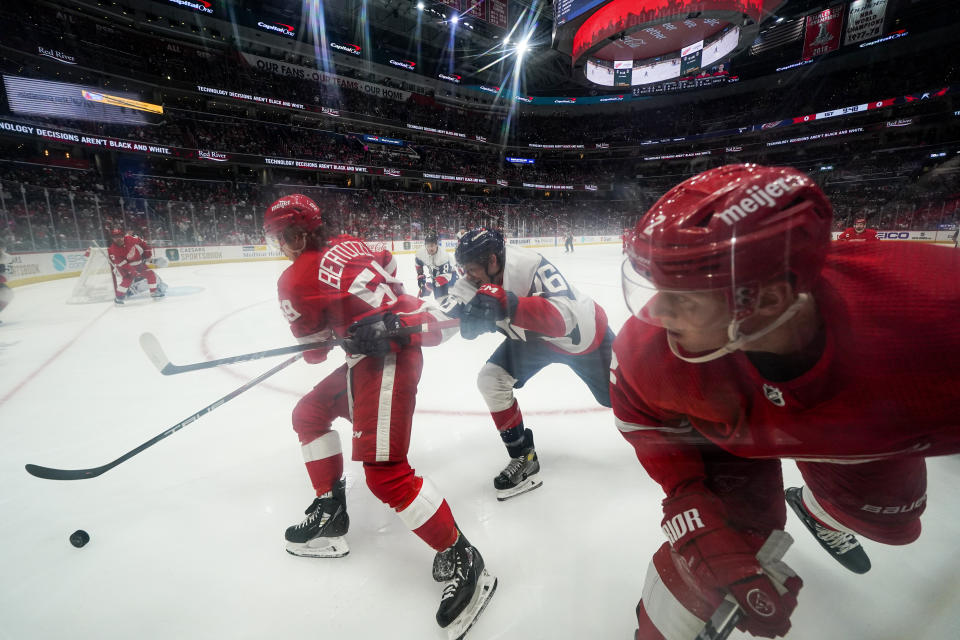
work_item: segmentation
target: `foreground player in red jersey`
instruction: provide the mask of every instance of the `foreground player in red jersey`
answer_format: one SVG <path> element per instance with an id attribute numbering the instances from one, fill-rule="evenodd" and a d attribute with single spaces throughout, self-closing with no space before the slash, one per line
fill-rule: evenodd
<path id="1" fill-rule="evenodd" d="M 152 249 L 144 240 L 135 235 L 129 234 L 125 235 L 121 229 L 112 229 L 111 234 L 112 242 L 108 249 L 108 254 L 115 273 L 115 304 L 123 304 L 129 288 L 137 278 L 143 277 L 148 281 L 151 297 L 156 298 L 164 297 L 164 292 L 158 287 L 156 274 L 146 266 L 146 261 L 152 257 Z"/>
<path id="2" fill-rule="evenodd" d="M 879 241 L 876 229 L 868 229 L 865 218 L 860 217 L 856 219 L 853 226 L 843 231 L 837 238 L 838 241 L 847 241 L 862 242 Z"/>
<path id="3" fill-rule="evenodd" d="M 960 453 L 956 400 L 960 394 L 960 360 L 943 355 L 960 351 L 960 259 L 942 248 L 908 243 L 830 243 L 831 206 L 817 185 L 796 169 L 734 164 L 706 171 L 668 191 L 636 225 L 623 268 L 624 295 L 633 314 L 615 340 L 610 391 L 616 423 L 648 473 L 665 491 L 662 526 L 668 540 L 654 555 L 638 609 L 637 640 L 692 639 L 728 591 L 745 614 L 739 626 L 756 636 L 785 636 L 802 582 L 792 572 L 772 571 L 754 558 L 763 539 L 787 524 L 780 459 L 795 458 L 806 486 L 786 490 L 786 501 L 830 555 L 851 571 L 865 573 L 871 564 L 854 533 L 880 543 L 903 546 L 919 538 L 926 499 L 925 456 Z M 927 339 L 933 326 L 938 339 Z"/>
<path id="4" fill-rule="evenodd" d="M 434 579 L 446 584 L 436 617 L 439 625 L 447 629 L 452 639 L 462 637 L 495 591 L 497 581 L 485 570 L 483 558 L 459 530 L 447 502 L 429 480 L 415 474 L 407 459 L 417 388 L 422 369 L 421 346 L 437 345 L 446 337 L 436 323 L 445 317 L 439 310 L 429 311 L 422 300 L 404 293 L 393 256 L 386 250 L 372 251 L 367 244 L 352 236 L 325 237 L 319 206 L 305 195 L 295 194 L 276 200 L 265 213 L 264 230 L 268 241 L 294 263 L 279 277 L 278 288 L 280 307 L 294 335 L 302 342 L 315 342 L 336 336 L 346 336 L 347 361 L 300 400 L 293 412 L 293 426 L 300 439 L 306 467 L 317 497 L 306 511 L 307 518 L 286 530 L 287 550 L 294 555 L 313 557 L 339 557 L 349 553 L 344 537 L 348 528 L 340 437 L 330 426 L 336 417 L 352 420 L 352 459 L 362 462 L 367 486 L 376 497 L 395 510 L 410 530 L 436 551 L 433 570 Z M 324 362 L 330 349 L 305 352 L 307 362 Z M 427 330 L 394 337 L 399 329 L 424 325 Z"/>

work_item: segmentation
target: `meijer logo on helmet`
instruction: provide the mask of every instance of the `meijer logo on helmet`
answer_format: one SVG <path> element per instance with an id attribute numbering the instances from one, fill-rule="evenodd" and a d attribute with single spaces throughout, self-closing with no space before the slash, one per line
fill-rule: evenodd
<path id="1" fill-rule="evenodd" d="M 732 225 L 762 207 L 773 207 L 781 196 L 801 185 L 790 183 L 796 179 L 779 178 L 761 187 L 755 186 L 748 188 L 746 192 L 747 196 L 738 203 L 727 208 L 717 214 L 727 225 Z"/>

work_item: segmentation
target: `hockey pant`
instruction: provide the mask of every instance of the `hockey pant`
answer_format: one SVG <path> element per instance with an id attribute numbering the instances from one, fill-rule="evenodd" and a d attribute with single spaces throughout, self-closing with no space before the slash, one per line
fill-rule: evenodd
<path id="1" fill-rule="evenodd" d="M 480 370 L 477 381 L 478 387 L 487 405 L 497 429 L 502 432 L 522 424 L 522 414 L 512 391 L 523 387 L 526 382 L 547 365 L 558 363 L 567 365 L 588 387 L 599 404 L 610 408 L 609 384 L 611 352 L 614 333 L 608 328 L 603 340 L 597 348 L 587 353 L 575 355 L 557 352 L 542 341 L 524 341 L 507 339 L 499 346 Z"/>
<path id="2" fill-rule="evenodd" d="M 155 293 L 157 286 L 157 278 L 155 273 L 150 269 L 141 265 L 137 267 L 122 267 L 118 270 L 122 280 L 117 284 L 116 291 L 116 296 L 120 298 L 124 298 L 128 290 L 136 278 L 141 277 L 145 278 L 149 284 L 150 291 Z"/>
<path id="3" fill-rule="evenodd" d="M 299 438 L 308 474 L 318 496 L 328 491 L 343 473 L 343 460 L 339 435 L 331 429 L 332 421 L 338 417 L 352 420 L 352 459 L 363 463 L 367 486 L 377 498 L 395 510 L 406 525 L 419 537 L 437 551 L 447 549 L 457 538 L 456 524 L 447 502 L 430 481 L 415 474 L 407 459 L 417 388 L 422 368 L 422 354 L 418 348 L 405 348 L 399 352 L 380 357 L 362 357 L 351 367 L 344 365 L 335 370 L 299 401 L 293 412 L 293 426 Z"/>

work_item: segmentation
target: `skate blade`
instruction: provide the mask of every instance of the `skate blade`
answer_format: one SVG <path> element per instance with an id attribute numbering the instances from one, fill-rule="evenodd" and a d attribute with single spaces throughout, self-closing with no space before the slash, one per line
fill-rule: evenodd
<path id="1" fill-rule="evenodd" d="M 537 475 L 530 477 L 511 489 L 497 490 L 497 501 L 504 501 L 542 486 L 543 482 Z"/>
<path id="2" fill-rule="evenodd" d="M 476 622 L 495 592 L 498 584 L 497 578 L 484 569 L 478 580 L 476 589 L 470 603 L 458 617 L 446 628 L 448 640 L 462 640 L 470 629 Z"/>
<path id="3" fill-rule="evenodd" d="M 305 543 L 298 543 L 286 542 L 286 551 L 292 555 L 301 557 L 324 558 L 337 558 L 345 556 L 349 553 L 349 548 L 344 537 L 315 538 Z"/>

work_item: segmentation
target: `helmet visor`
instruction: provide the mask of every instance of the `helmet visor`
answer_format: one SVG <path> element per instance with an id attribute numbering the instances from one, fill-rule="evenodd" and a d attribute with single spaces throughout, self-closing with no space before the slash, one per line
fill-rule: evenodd
<path id="1" fill-rule="evenodd" d="M 718 289 L 696 290 L 677 290 L 658 288 L 649 278 L 637 271 L 629 259 L 624 259 L 621 269 L 622 277 L 621 282 L 624 299 L 631 314 L 649 324 L 670 329 L 676 329 L 681 325 L 697 331 L 712 328 L 725 328 L 730 320 L 730 308 L 726 292 Z"/>
<path id="2" fill-rule="evenodd" d="M 271 250 L 276 251 L 281 251 L 283 245 L 282 232 L 273 230 L 265 230 L 264 233 L 266 243 Z"/>

